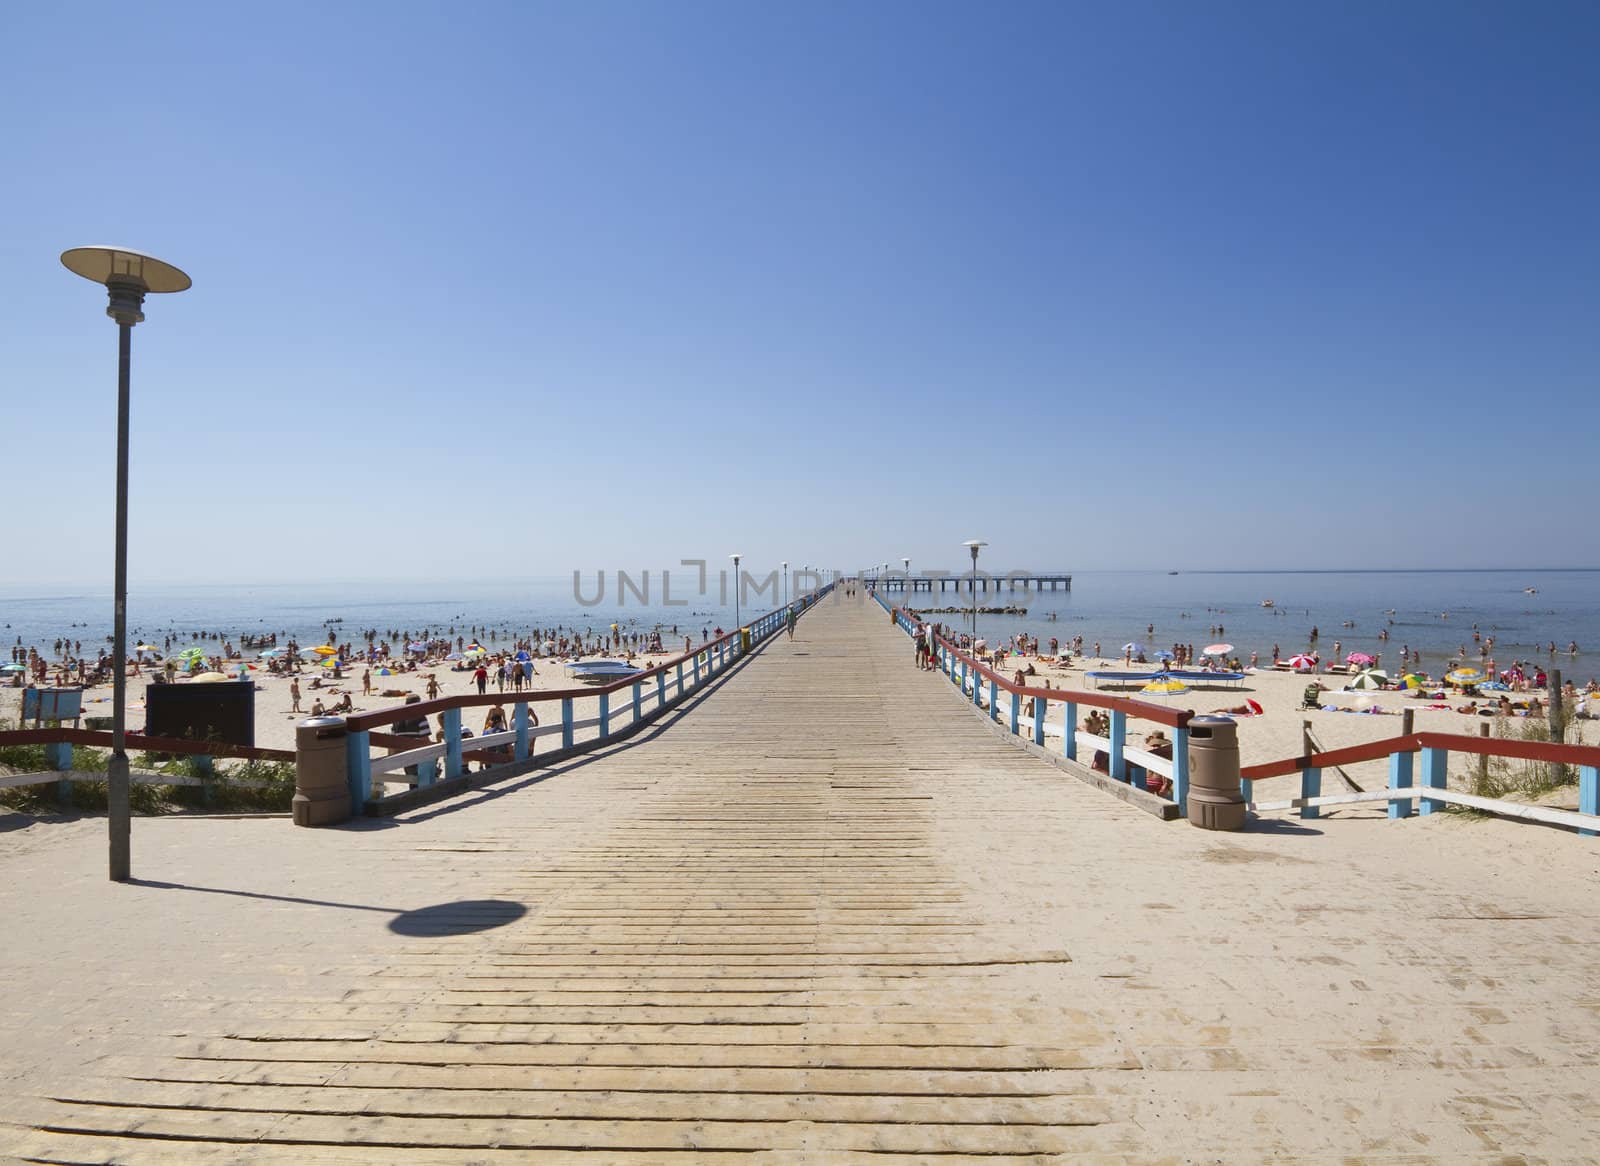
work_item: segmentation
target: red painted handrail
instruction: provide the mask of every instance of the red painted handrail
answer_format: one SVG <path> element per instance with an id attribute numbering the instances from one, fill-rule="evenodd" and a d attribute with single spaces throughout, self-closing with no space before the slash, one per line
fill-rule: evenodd
<path id="1" fill-rule="evenodd" d="M 1600 747 L 1560 743 L 1538 742 L 1431 732 L 1382 739 L 1320 753 L 1310 754 L 1242 767 L 1241 777 L 1248 780 L 1258 780 L 1291 774 L 1310 768 L 1324 768 L 1380 759 L 1396 752 L 1414 752 L 1425 747 L 1483 756 L 1497 756 L 1586 767 L 1600 767 Z"/>
<path id="2" fill-rule="evenodd" d="M 1017 693 L 1021 697 L 1029 697 L 1114 710 L 1175 728 L 1185 728 L 1195 714 L 1192 710 L 1176 709 L 1128 698 L 1074 689 L 1049 689 L 1017 686 L 996 670 L 984 665 L 943 637 L 936 637 L 940 646 L 973 669 L 982 677 L 995 683 L 1000 690 Z"/>
<path id="3" fill-rule="evenodd" d="M 291 750 L 250 747 L 219 742 L 210 742 L 149 736 L 129 732 L 125 740 L 129 747 L 148 751 L 255 760 L 294 761 L 297 754 Z M 92 730 L 59 727 L 37 729 L 0 731 L 0 745 L 64 744 L 111 747 L 114 735 L 108 730 Z"/>

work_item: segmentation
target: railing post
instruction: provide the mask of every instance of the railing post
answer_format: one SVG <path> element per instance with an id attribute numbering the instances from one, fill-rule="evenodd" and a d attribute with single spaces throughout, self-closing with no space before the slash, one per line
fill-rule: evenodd
<path id="1" fill-rule="evenodd" d="M 1116 780 L 1125 782 L 1129 780 L 1124 754 L 1124 743 L 1127 714 L 1118 708 L 1110 711 L 1109 724 L 1109 775 Z"/>
<path id="2" fill-rule="evenodd" d="M 676 663 L 676 681 L 677 695 L 682 696 L 684 689 L 684 666 L 681 660 Z"/>
<path id="3" fill-rule="evenodd" d="M 1391 753 L 1388 783 L 1389 790 L 1394 790 L 1411 787 L 1413 783 L 1413 770 L 1414 754 L 1409 749 Z M 1407 818 L 1412 815 L 1414 804 L 1411 799 L 1391 799 L 1388 804 L 1387 817 L 1391 819 Z"/>
<path id="4" fill-rule="evenodd" d="M 421 788 L 433 785 L 438 780 L 438 760 L 431 759 L 417 764 L 417 786 Z"/>
<path id="5" fill-rule="evenodd" d="M 1033 734 L 1033 740 L 1036 745 L 1042 747 L 1045 742 L 1045 722 L 1048 711 L 1048 699 L 1036 697 L 1034 701 Z"/>
<path id="6" fill-rule="evenodd" d="M 66 742 L 58 742 L 45 745 L 46 764 L 51 769 L 67 775 L 72 771 L 72 745 Z M 57 783 L 57 798 L 60 805 L 64 808 L 70 805 L 72 782 L 70 776 L 62 776 Z"/>
<path id="7" fill-rule="evenodd" d="M 1580 813 L 1590 815 L 1600 815 L 1600 767 L 1586 766 L 1580 768 L 1578 809 Z M 1594 830 L 1579 829 L 1580 836 L 1594 837 L 1598 832 Z"/>
<path id="8" fill-rule="evenodd" d="M 1321 769 L 1316 767 L 1308 767 L 1301 771 L 1301 799 L 1307 799 L 1317 797 L 1321 795 Z M 1320 817 L 1320 808 L 1313 806 L 1302 806 L 1298 814 L 1303 819 L 1314 819 Z"/>
<path id="9" fill-rule="evenodd" d="M 203 805 L 209 806 L 213 803 L 215 794 L 214 785 L 215 773 L 214 758 L 210 755 L 197 753 L 194 757 L 194 766 L 201 782 L 202 800 Z"/>
<path id="10" fill-rule="evenodd" d="M 561 718 L 562 722 L 562 747 L 569 750 L 574 744 L 573 709 L 573 701 L 571 697 L 562 698 Z"/>
<path id="11" fill-rule="evenodd" d="M 991 721 L 998 723 L 999 719 L 998 700 L 998 687 L 997 680 L 991 677 L 989 687 L 989 714 Z"/>
<path id="12" fill-rule="evenodd" d="M 1428 788 L 1446 788 L 1448 751 L 1443 749 L 1426 747 L 1422 749 L 1421 776 L 1421 784 Z M 1427 815 L 1444 808 L 1445 802 L 1423 797 L 1420 801 L 1419 814 Z"/>
<path id="13" fill-rule="evenodd" d="M 1178 726 L 1174 731 L 1172 789 L 1173 799 L 1178 808 L 1180 817 L 1187 817 L 1187 797 L 1189 785 L 1189 731 L 1186 726 Z"/>
<path id="14" fill-rule="evenodd" d="M 516 735 L 514 746 L 514 761 L 521 762 L 526 760 L 529 756 L 530 732 L 530 706 L 525 702 L 519 702 L 514 706 L 513 724 Z"/>
<path id="15" fill-rule="evenodd" d="M 700 659 L 701 653 L 696 653 L 692 660 L 693 674 L 693 686 L 698 688 L 701 682 L 700 671 Z M 707 652 L 707 661 L 709 665 L 709 655 Z"/>
<path id="16" fill-rule="evenodd" d="M 960 678 L 961 690 L 964 696 L 967 690 L 968 670 L 968 664 L 964 659 L 961 663 Z"/>
<path id="17" fill-rule="evenodd" d="M 656 676 L 657 699 L 658 703 L 657 706 L 658 710 L 665 707 L 667 699 L 666 692 L 666 675 L 664 671 L 657 671 Z"/>
<path id="18" fill-rule="evenodd" d="M 449 708 L 442 712 L 440 718 L 444 734 L 446 749 L 444 763 L 444 778 L 448 780 L 461 776 L 463 769 L 463 753 L 461 729 L 461 708 Z"/>
<path id="19" fill-rule="evenodd" d="M 602 740 L 608 736 L 610 727 L 609 692 L 602 691 L 599 695 L 599 736 Z"/>
<path id="20" fill-rule="evenodd" d="M 1010 707 L 1010 731 L 1013 736 L 1019 733 L 1021 695 L 1013 689 L 1010 694 L 1011 698 Z"/>
<path id="21" fill-rule="evenodd" d="M 1247 807 L 1253 804 L 1254 799 L 1253 794 L 1253 780 L 1241 777 L 1241 796 Z"/>
<path id="22" fill-rule="evenodd" d="M 365 806 L 371 791 L 371 775 L 370 740 L 368 731 L 351 731 L 346 735 L 347 749 L 347 779 L 351 801 L 352 814 L 364 814 Z"/>
<path id="23" fill-rule="evenodd" d="M 643 689 L 642 681 L 636 681 L 632 687 L 633 723 L 637 724 L 642 718 L 642 711 Z"/>
<path id="24" fill-rule="evenodd" d="M 1076 741 L 1078 705 L 1074 702 L 1069 701 L 1064 704 L 1064 732 L 1063 755 L 1070 760 L 1077 760 L 1077 745 Z"/>

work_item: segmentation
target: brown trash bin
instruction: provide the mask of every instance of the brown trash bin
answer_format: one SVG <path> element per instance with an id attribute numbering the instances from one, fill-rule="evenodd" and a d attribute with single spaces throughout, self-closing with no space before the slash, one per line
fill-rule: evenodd
<path id="1" fill-rule="evenodd" d="M 1227 716 L 1195 716 L 1188 722 L 1190 767 L 1187 815 L 1191 824 L 1202 829 L 1233 831 L 1241 830 L 1246 820 L 1246 808 L 1241 787 L 1237 723 Z"/>
<path id="2" fill-rule="evenodd" d="M 739 628 L 739 633 L 740 655 L 748 654 L 751 650 L 752 644 L 752 635 L 750 627 L 747 626 Z"/>
<path id="3" fill-rule="evenodd" d="M 293 822 L 299 826 L 317 826 L 341 823 L 351 817 L 351 802 L 347 777 L 346 746 L 347 728 L 343 717 L 313 717 L 301 721 L 296 727 L 296 790 L 292 803 Z"/>

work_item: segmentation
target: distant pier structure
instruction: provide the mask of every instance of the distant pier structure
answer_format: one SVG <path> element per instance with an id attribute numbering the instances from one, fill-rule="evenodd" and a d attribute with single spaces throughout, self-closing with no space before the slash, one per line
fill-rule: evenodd
<path id="1" fill-rule="evenodd" d="M 958 590 L 997 590 L 1016 590 L 1019 586 L 1032 590 L 1072 590 L 1072 574 L 1063 572 L 1018 572 L 1007 574 L 988 575 L 980 572 L 975 578 L 970 572 L 960 575 L 907 575 L 902 572 L 885 572 L 876 577 L 868 576 L 867 580 L 883 591 L 922 591 L 933 592 L 936 586 L 940 593 L 952 587 Z"/>

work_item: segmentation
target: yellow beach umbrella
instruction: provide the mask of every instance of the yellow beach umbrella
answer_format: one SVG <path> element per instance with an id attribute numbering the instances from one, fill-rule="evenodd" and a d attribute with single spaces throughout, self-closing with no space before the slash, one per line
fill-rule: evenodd
<path id="1" fill-rule="evenodd" d="M 321 656 L 330 656 L 337 654 L 337 649 L 330 645 L 325 644 L 313 648 L 312 651 Z"/>
<path id="2" fill-rule="evenodd" d="M 1144 693 L 1159 694 L 1167 697 L 1184 694 L 1190 691 L 1189 687 L 1180 680 L 1172 677 L 1162 677 L 1151 681 L 1143 686 L 1140 691 Z"/>

